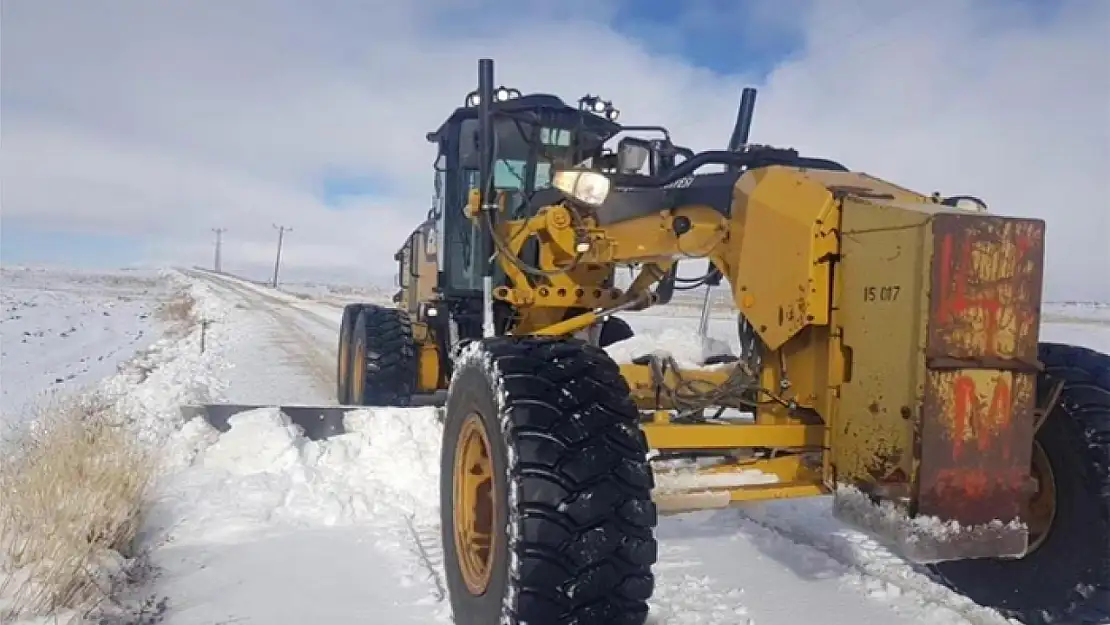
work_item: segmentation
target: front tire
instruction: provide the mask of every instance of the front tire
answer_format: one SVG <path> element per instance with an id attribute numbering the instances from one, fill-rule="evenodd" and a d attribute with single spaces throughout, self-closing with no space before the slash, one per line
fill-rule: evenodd
<path id="1" fill-rule="evenodd" d="M 1052 483 L 1041 483 L 1041 488 L 1049 487 L 1053 497 L 1050 521 L 1031 552 L 1019 559 L 969 560 L 940 563 L 933 567 L 946 584 L 975 601 L 1031 625 L 1066 623 L 1070 625 L 1104 625 L 1110 622 L 1110 356 L 1081 347 L 1041 343 L 1039 357 L 1045 365 L 1043 376 L 1065 382 L 1058 401 L 1036 435 L 1035 464 L 1040 451 L 1050 471 L 1035 471 L 1035 475 L 1048 473 Z M 1051 388 L 1049 383 L 1038 387 Z"/>
<path id="2" fill-rule="evenodd" d="M 646 439 L 638 426 L 638 412 L 616 364 L 600 349 L 576 340 L 499 337 L 479 341 L 460 356 L 448 391 L 441 460 L 441 524 L 446 576 L 454 620 L 459 625 L 517 624 L 640 625 L 645 621 L 654 584 L 651 568 L 658 552 L 653 532 L 657 519 L 651 496 L 653 482 Z"/>

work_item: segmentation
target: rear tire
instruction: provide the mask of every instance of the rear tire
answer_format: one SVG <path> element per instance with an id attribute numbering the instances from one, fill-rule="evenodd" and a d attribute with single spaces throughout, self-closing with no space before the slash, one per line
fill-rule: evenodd
<path id="1" fill-rule="evenodd" d="M 446 576 L 454 620 L 459 625 L 519 624 L 642 625 L 655 582 L 651 570 L 658 551 L 653 532 L 658 517 L 650 495 L 654 480 L 647 458 L 647 441 L 638 426 L 638 413 L 617 365 L 601 350 L 578 340 L 496 337 L 468 347 L 456 363 L 446 405 L 441 462 L 441 523 Z M 476 421 L 486 441 L 490 477 L 476 487 L 465 483 L 468 476 L 485 474 L 456 462 L 472 456 L 466 441 L 474 435 Z M 478 519 L 489 528 L 488 541 L 468 541 L 465 524 L 455 525 L 458 518 Z M 484 565 L 473 566 L 475 552 Z"/>
<path id="2" fill-rule="evenodd" d="M 352 382 L 350 389 L 351 402 L 358 405 L 375 406 L 408 406 L 415 389 L 417 376 L 417 347 L 413 338 L 410 318 L 407 311 L 367 304 L 357 314 L 353 328 L 350 358 Z"/>
<path id="3" fill-rule="evenodd" d="M 1066 623 L 1070 625 L 1104 625 L 1110 622 L 1110 356 L 1077 346 L 1041 343 L 1038 357 L 1046 365 L 1042 376 L 1065 381 L 1059 400 L 1035 436 L 1045 453 L 1055 479 L 1055 515 L 1042 543 L 1024 558 L 1008 560 L 970 560 L 941 563 L 932 567 L 947 585 L 975 601 L 1031 625 Z"/>
<path id="4" fill-rule="evenodd" d="M 366 305 L 362 304 L 349 304 L 344 306 L 340 325 L 337 352 L 336 381 L 336 398 L 339 405 L 349 405 L 352 400 L 350 389 L 351 383 L 351 346 L 353 329 L 357 316 Z"/>

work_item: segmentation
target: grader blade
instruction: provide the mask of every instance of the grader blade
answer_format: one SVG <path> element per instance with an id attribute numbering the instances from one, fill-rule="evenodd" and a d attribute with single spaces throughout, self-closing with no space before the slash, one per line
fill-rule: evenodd
<path id="1" fill-rule="evenodd" d="M 367 408 L 363 406 L 342 406 L 282 405 L 278 406 L 233 404 L 204 404 L 202 405 L 185 405 L 181 407 L 181 413 L 186 420 L 201 417 L 212 427 L 222 433 L 229 431 L 231 427 L 229 420 L 235 415 L 252 410 L 275 407 L 288 417 L 291 423 L 301 428 L 306 438 L 315 441 L 323 440 L 346 433 L 344 418 L 348 412 Z"/>
<path id="2" fill-rule="evenodd" d="M 948 561 L 977 558 L 1012 558 L 1021 556 L 1027 551 L 1029 532 L 1027 526 L 1019 520 L 1004 522 L 997 520 L 971 525 L 963 525 L 953 520 L 946 521 L 930 516 L 909 516 L 905 509 L 889 501 L 875 503 L 864 493 L 852 487 L 842 486 L 833 495 L 833 511 L 836 518 L 879 539 L 909 561 L 921 564 L 931 564 Z"/>

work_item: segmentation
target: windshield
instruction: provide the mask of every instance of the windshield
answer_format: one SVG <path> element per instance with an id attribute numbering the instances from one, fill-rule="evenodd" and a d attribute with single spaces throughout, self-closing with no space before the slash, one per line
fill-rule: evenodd
<path id="1" fill-rule="evenodd" d="M 494 138 L 493 183 L 495 188 L 507 195 L 509 214 L 516 218 L 523 217 L 531 195 L 537 190 L 550 187 L 554 170 L 571 166 L 580 161 L 583 155 L 583 142 L 588 146 L 596 147 L 602 137 L 590 132 L 580 132 L 568 124 L 575 120 L 546 121 L 537 123 L 503 118 L 494 121 Z M 476 171 L 481 163 L 477 139 L 478 119 L 468 119 L 461 124 L 460 161 L 467 172 Z"/>
<path id="2" fill-rule="evenodd" d="M 519 159 L 497 159 L 494 165 L 494 186 L 499 189 L 506 190 L 524 190 L 526 183 L 526 174 L 527 162 Z M 535 182 L 532 189 L 538 189 L 550 186 L 551 180 L 551 163 L 542 161 L 536 163 Z"/>
<path id="3" fill-rule="evenodd" d="M 529 160 L 535 159 L 534 183 L 529 191 L 550 186 L 551 180 L 552 161 L 563 156 L 571 146 L 572 132 L 567 129 L 544 126 L 540 126 L 534 135 L 535 127 L 506 120 L 498 123 L 498 134 L 497 157 L 494 163 L 494 184 L 497 189 L 523 191 L 527 185 Z M 529 135 L 535 138 L 529 140 Z"/>

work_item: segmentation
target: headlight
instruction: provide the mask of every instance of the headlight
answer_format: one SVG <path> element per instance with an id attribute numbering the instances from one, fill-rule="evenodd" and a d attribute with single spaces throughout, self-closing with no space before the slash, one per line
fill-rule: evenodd
<path id="1" fill-rule="evenodd" d="M 610 192 L 611 182 L 607 176 L 598 172 L 579 170 L 556 171 L 551 182 L 553 186 L 574 199 L 591 206 L 600 206 L 605 200 Z"/>

